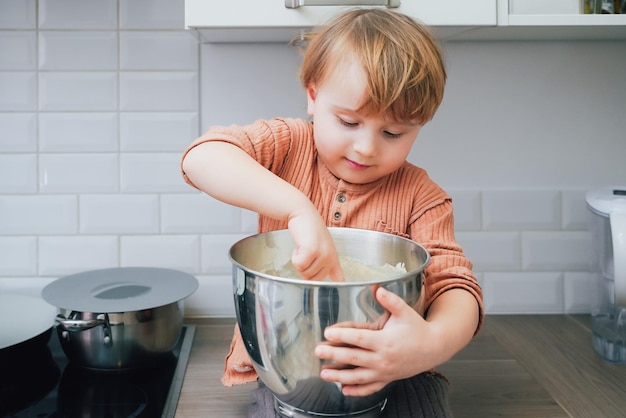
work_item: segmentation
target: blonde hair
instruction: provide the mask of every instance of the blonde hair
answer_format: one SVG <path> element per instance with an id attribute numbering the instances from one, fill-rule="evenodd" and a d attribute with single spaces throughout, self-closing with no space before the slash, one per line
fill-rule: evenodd
<path id="1" fill-rule="evenodd" d="M 426 26 L 405 15 L 385 9 L 376 8 L 372 9 L 353 9 L 337 17 L 329 24 L 320 27 L 306 36 L 306 48 L 300 74 L 300 80 L 305 88 L 323 83 L 327 75 L 345 58 L 354 58 L 362 67 L 368 80 L 367 97 L 360 110 L 370 114 L 387 116 L 398 121 L 418 121 L 423 124 L 432 119 L 443 98 L 446 77 L 446 73 L 441 52 L 433 36 Z"/>

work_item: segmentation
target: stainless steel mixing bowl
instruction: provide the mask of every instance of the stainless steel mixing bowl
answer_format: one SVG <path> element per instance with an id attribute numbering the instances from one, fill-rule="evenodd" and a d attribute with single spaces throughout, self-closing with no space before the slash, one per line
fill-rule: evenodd
<path id="1" fill-rule="evenodd" d="M 276 409 L 280 415 L 288 417 L 301 416 L 378 416 L 385 404 L 389 386 L 376 394 L 364 397 L 347 397 L 342 394 L 340 385 L 323 381 L 319 377 L 322 367 L 333 367 L 314 355 L 315 346 L 325 341 L 323 334 L 325 327 L 349 321 L 353 326 L 381 329 L 390 314 L 375 300 L 374 293 L 377 287 L 383 287 L 400 296 L 412 307 L 416 304 L 421 294 L 423 271 L 430 259 L 427 251 L 420 245 L 412 241 L 395 235 L 372 231 L 347 228 L 329 228 L 339 256 L 346 256 L 374 266 L 403 263 L 407 272 L 385 277 L 375 280 L 342 282 L 308 281 L 297 278 L 278 277 L 263 272 L 278 270 L 289 261 L 295 246 L 288 229 L 259 234 L 245 238 L 232 246 L 229 253 L 233 268 L 233 287 L 237 319 L 247 351 L 260 378 L 274 395 Z"/>

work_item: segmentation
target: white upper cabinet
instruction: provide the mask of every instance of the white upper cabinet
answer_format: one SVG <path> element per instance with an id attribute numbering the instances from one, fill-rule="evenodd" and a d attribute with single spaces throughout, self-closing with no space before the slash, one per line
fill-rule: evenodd
<path id="1" fill-rule="evenodd" d="M 323 23 L 342 11 L 355 5 L 329 6 L 306 5 L 294 8 L 287 8 L 285 3 L 299 3 L 295 0 L 185 0 L 185 24 L 187 28 L 198 30 L 205 41 L 214 42 L 259 41 L 280 41 L 292 39 L 301 30 L 306 30 Z M 434 27 L 442 38 L 448 38 L 475 27 L 496 25 L 496 0 L 380 0 L 401 4 L 393 9 L 411 16 Z M 372 5 L 379 0 L 365 0 L 360 3 Z M 320 0 L 299 0 L 304 4 L 315 2 Z M 348 0 L 346 4 L 359 2 L 352 0 Z M 343 0 L 337 0 L 336 4 L 341 4 Z"/>
<path id="2" fill-rule="evenodd" d="M 383 5 L 373 6 L 379 2 L 388 2 L 393 9 L 413 17 L 433 27 L 437 36 L 444 40 L 605 40 L 626 39 L 626 14 L 582 14 L 581 5 L 585 0 L 361 0 L 361 4 L 371 7 L 388 7 Z M 187 28 L 197 30 L 203 42 L 255 42 L 288 41 L 297 36 L 299 32 L 323 23 L 347 8 L 354 7 L 360 0 L 335 0 L 338 4 L 344 2 L 343 6 L 310 5 L 313 3 L 335 3 L 333 0 L 185 0 L 185 23 Z M 286 3 L 291 6 L 301 3 L 306 4 L 298 7 L 287 7 Z"/>

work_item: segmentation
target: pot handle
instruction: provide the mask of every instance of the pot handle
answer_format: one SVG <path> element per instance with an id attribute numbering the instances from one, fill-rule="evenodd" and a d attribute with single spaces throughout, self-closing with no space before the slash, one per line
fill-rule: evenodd
<path id="1" fill-rule="evenodd" d="M 68 319 L 61 314 L 57 315 L 55 322 L 62 330 L 62 338 L 69 339 L 69 332 L 80 332 L 100 326 L 103 326 L 104 336 L 103 340 L 105 344 L 110 344 L 112 341 L 108 314 L 104 313 L 102 314 L 98 314 L 95 319 L 84 320 Z"/>
<path id="2" fill-rule="evenodd" d="M 610 215 L 610 220 L 612 237 L 614 272 L 615 304 L 626 309 L 626 210 L 614 210 Z"/>

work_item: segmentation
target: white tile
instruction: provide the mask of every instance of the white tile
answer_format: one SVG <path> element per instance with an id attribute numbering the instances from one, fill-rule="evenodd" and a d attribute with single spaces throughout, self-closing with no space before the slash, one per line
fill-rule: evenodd
<path id="1" fill-rule="evenodd" d="M 161 197 L 161 227 L 163 233 L 214 233 L 235 234 L 240 232 L 240 209 L 219 201 L 205 194 L 195 193 L 193 194 L 166 194 Z"/>
<path id="2" fill-rule="evenodd" d="M 118 70 L 117 59 L 118 54 L 117 39 L 117 32 L 109 31 L 41 31 L 39 35 L 39 69 L 44 70 Z"/>
<path id="3" fill-rule="evenodd" d="M 522 233 L 522 261 L 524 270 L 537 271 L 588 271 L 590 266 L 590 253 L 591 244 L 589 234 L 585 231 L 528 231 Z"/>
<path id="4" fill-rule="evenodd" d="M 4 237 L 0 236 L 0 276 L 4 275 L 9 276 L 14 276 L 37 275 L 37 238 L 33 236 L 22 236 Z"/>
<path id="5" fill-rule="evenodd" d="M 212 235 L 203 235 L 201 239 L 201 272 L 211 274 L 230 274 L 233 267 L 228 255 L 229 251 L 233 244 L 247 236 L 242 234 L 234 234 L 222 235 L 214 234 Z"/>
<path id="6" fill-rule="evenodd" d="M 483 229 L 560 229 L 560 196 L 558 191 L 529 190 L 503 191 L 486 191 L 482 192 L 483 206 Z"/>
<path id="7" fill-rule="evenodd" d="M 159 228 L 158 214 L 159 210 L 157 195 L 80 195 L 80 233 L 106 234 L 135 233 L 157 233 Z"/>
<path id="8" fill-rule="evenodd" d="M 39 0 L 39 29 L 117 29 L 117 0 Z"/>
<path id="9" fill-rule="evenodd" d="M 196 72 L 120 72 L 120 110 L 125 111 L 198 111 L 198 78 Z"/>
<path id="10" fill-rule="evenodd" d="M 113 152 L 118 150 L 118 118 L 116 113 L 78 112 L 65 113 L 61 112 L 45 113 L 41 112 L 39 116 L 39 147 L 42 152 Z"/>
<path id="11" fill-rule="evenodd" d="M 37 148 L 37 119 L 35 113 L 0 113 L 0 152 L 34 152 Z"/>
<path id="12" fill-rule="evenodd" d="M 587 272 L 566 272 L 564 275 L 564 309 L 565 313 L 586 313 L 590 312 L 591 306 L 591 297 L 593 281 L 593 275 Z"/>
<path id="13" fill-rule="evenodd" d="M 35 70 L 37 61 L 35 32 L 31 31 L 5 31 L 0 33 L 0 60 L 0 70 Z"/>
<path id="14" fill-rule="evenodd" d="M 210 276 L 203 276 L 197 276 L 199 286 L 195 293 L 188 297 L 184 303 L 186 317 L 222 317 L 233 318 L 236 316 L 232 286 L 232 279 L 230 275 Z"/>
<path id="15" fill-rule="evenodd" d="M 520 270 L 521 264 L 521 250 L 520 237 L 519 233 L 510 231 L 504 231 L 500 232 L 496 231 L 486 232 L 457 232 L 456 237 L 458 242 L 462 247 L 466 256 L 471 260 L 474 265 L 474 270 L 479 271 L 516 271 Z"/>
<path id="16" fill-rule="evenodd" d="M 563 213 L 562 216 L 563 228 L 571 230 L 584 230 L 588 228 L 588 215 L 589 213 L 586 204 L 585 196 L 586 192 L 585 190 L 570 190 L 561 192 L 562 200 L 562 209 Z"/>
<path id="17" fill-rule="evenodd" d="M 39 238 L 39 274 L 62 276 L 100 268 L 118 267 L 118 238 L 114 236 L 51 236 Z"/>
<path id="18" fill-rule="evenodd" d="M 184 5 L 182 1 L 178 0 L 119 0 L 120 14 L 120 29 L 180 29 L 184 28 Z"/>
<path id="19" fill-rule="evenodd" d="M 0 72 L 0 90 L 3 94 L 0 94 L 0 111 L 33 111 L 37 109 L 37 78 L 35 72 Z"/>
<path id="20" fill-rule="evenodd" d="M 122 151 L 169 151 L 181 153 L 195 138 L 199 137 L 199 117 L 197 112 L 162 113 L 156 112 L 149 112 L 135 113 L 125 112 L 120 114 L 120 144 Z"/>
<path id="21" fill-rule="evenodd" d="M 122 236 L 120 239 L 121 251 L 121 266 L 144 266 L 168 268 L 184 271 L 193 274 L 198 271 L 199 261 L 199 236 L 195 235 L 151 235 L 149 236 Z"/>
<path id="22" fill-rule="evenodd" d="M 199 53 L 197 39 L 188 31 L 165 32 L 153 31 L 122 31 L 120 35 L 120 70 L 188 70 L 197 71 Z"/>
<path id="23" fill-rule="evenodd" d="M 126 153 L 121 155 L 121 191 L 126 192 L 184 192 L 189 191 L 189 186 L 184 182 L 179 168 L 181 153 Z"/>
<path id="24" fill-rule="evenodd" d="M 79 111 L 117 111 L 117 73 L 113 72 L 51 72 L 49 73 L 40 73 L 39 80 L 39 102 L 40 110 L 64 111 L 68 110 Z"/>
<path id="25" fill-rule="evenodd" d="M 456 190 L 447 190 L 453 200 L 455 224 L 455 230 L 462 231 L 481 230 L 481 197 L 480 192 L 476 191 Z"/>
<path id="26" fill-rule="evenodd" d="M 37 190 L 37 158 L 36 154 L 0 154 L 0 193 L 35 193 Z"/>
<path id="27" fill-rule="evenodd" d="M 241 217 L 241 232 L 248 234 L 255 234 L 258 230 L 258 214 L 249 210 L 244 209 L 240 209 Z"/>
<path id="28" fill-rule="evenodd" d="M 491 314 L 530 314 L 563 313 L 563 280 L 560 273 L 485 273 L 483 279 L 484 304 L 486 313 Z"/>
<path id="29" fill-rule="evenodd" d="M 2 0 L 0 3 L 0 29 L 35 29 L 36 27 L 37 0 Z"/>
<path id="30" fill-rule="evenodd" d="M 21 277 L 17 278 L 9 277 L 10 278 L 0 277 L 0 293 L 7 292 L 39 297 L 43 288 L 57 278 L 45 278 L 32 276 L 34 277 Z"/>
<path id="31" fill-rule="evenodd" d="M 72 234 L 77 232 L 78 219 L 77 214 L 77 198 L 73 196 L 42 196 L 38 195 L 32 196 L 18 196 L 14 195 L 6 196 L 0 195 L 0 234 L 13 235 L 27 235 Z"/>
<path id="32" fill-rule="evenodd" d="M 39 183 L 40 191 L 44 193 L 82 193 L 115 192 L 119 190 L 118 169 L 118 154 L 41 154 L 39 158 Z"/>

